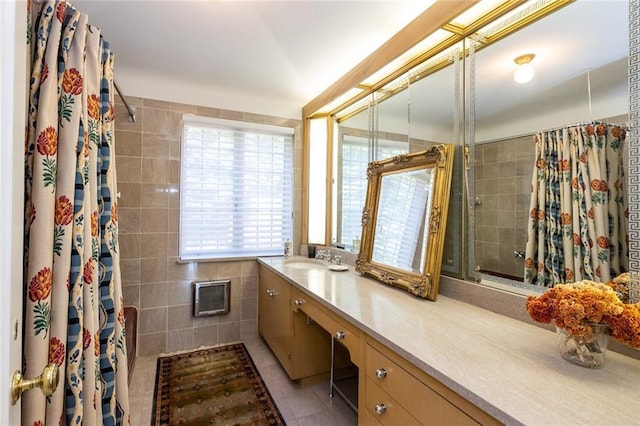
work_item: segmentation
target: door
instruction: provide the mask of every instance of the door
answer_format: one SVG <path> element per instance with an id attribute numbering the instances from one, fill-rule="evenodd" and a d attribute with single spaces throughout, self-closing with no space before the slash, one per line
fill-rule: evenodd
<path id="1" fill-rule="evenodd" d="M 0 218 L 0 298 L 0 344 L 3 349 L 0 353 L 0 425 L 20 425 L 20 403 L 11 406 L 9 389 L 12 372 L 20 369 L 22 345 L 22 297 L 23 183 L 23 161 L 25 118 L 26 77 L 27 69 L 25 36 L 26 32 L 27 7 L 25 1 L 0 1 L 0 79 L 1 83 L 0 120 Z"/>

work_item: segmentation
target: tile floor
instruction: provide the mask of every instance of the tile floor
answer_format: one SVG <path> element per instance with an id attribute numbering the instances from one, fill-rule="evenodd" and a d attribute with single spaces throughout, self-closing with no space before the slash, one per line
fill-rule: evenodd
<path id="1" fill-rule="evenodd" d="M 337 395 L 332 398 L 328 397 L 329 389 L 328 381 L 310 385 L 301 385 L 290 380 L 269 348 L 261 338 L 243 341 L 276 403 L 287 425 L 292 426 L 348 426 L 357 424 L 357 416 Z M 156 356 L 137 358 L 129 389 L 131 413 L 131 423 L 135 426 L 150 425 L 157 360 Z"/>

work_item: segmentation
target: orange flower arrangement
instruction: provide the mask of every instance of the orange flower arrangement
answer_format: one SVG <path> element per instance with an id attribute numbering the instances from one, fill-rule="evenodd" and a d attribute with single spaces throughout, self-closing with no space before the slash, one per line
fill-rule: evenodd
<path id="1" fill-rule="evenodd" d="M 640 349 L 640 304 L 627 304 L 622 302 L 611 285 L 586 280 L 569 284 L 559 284 L 539 296 L 528 296 L 526 304 L 527 311 L 533 320 L 543 323 L 550 323 L 554 320 L 557 327 L 565 329 L 570 335 L 584 337 L 588 340 L 592 337 L 592 329 L 591 324 L 606 324 L 611 330 L 612 337 L 636 349 Z"/>

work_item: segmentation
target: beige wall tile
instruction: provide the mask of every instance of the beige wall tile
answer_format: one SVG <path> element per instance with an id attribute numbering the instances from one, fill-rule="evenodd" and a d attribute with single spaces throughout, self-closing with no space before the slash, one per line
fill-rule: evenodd
<path id="1" fill-rule="evenodd" d="M 242 277 L 242 261 L 234 261 L 232 262 L 220 262 L 219 267 L 219 272 L 218 276 L 221 278 Z"/>
<path id="2" fill-rule="evenodd" d="M 173 140 L 168 135 L 146 133 L 142 135 L 142 157 L 149 158 L 168 159 L 170 156 L 170 146 Z"/>
<path id="3" fill-rule="evenodd" d="M 257 320 L 242 320 L 241 323 L 241 339 L 243 340 L 250 339 L 259 338 L 258 328 L 257 324 Z"/>
<path id="4" fill-rule="evenodd" d="M 119 228 L 119 233 L 122 234 L 140 233 L 140 208 L 119 208 L 118 212 L 119 216 L 118 220 Z"/>
<path id="5" fill-rule="evenodd" d="M 142 258 L 140 261 L 141 266 L 140 271 L 141 284 L 152 283 L 167 282 L 167 277 L 166 258 Z"/>
<path id="6" fill-rule="evenodd" d="M 139 157 L 131 157 L 121 156 L 116 158 L 117 168 L 117 174 L 118 182 L 127 183 L 137 183 L 141 182 L 142 172 L 142 159 Z"/>
<path id="7" fill-rule="evenodd" d="M 162 353 L 167 351 L 167 331 L 164 332 L 148 334 L 140 334 L 138 342 L 138 350 L 139 356 L 148 356 L 157 354 Z"/>
<path id="8" fill-rule="evenodd" d="M 160 208 L 143 208 L 141 211 L 141 222 L 140 233 L 164 233 L 168 232 L 168 210 Z"/>
<path id="9" fill-rule="evenodd" d="M 196 273 L 197 263 L 193 262 L 185 263 L 177 263 L 177 258 L 169 258 L 166 260 L 167 264 L 167 273 L 169 281 L 176 281 L 193 280 L 197 277 Z"/>
<path id="10" fill-rule="evenodd" d="M 146 233 L 141 235 L 141 245 L 140 252 L 141 258 L 158 258 L 167 259 L 167 239 L 165 233 Z"/>
<path id="11" fill-rule="evenodd" d="M 145 98 L 143 104 L 145 108 L 147 108 L 169 110 L 171 109 L 171 102 L 164 101 L 160 100 L 150 99 Z"/>
<path id="12" fill-rule="evenodd" d="M 244 298 L 257 298 L 258 292 L 258 280 L 257 276 L 248 276 L 241 279 L 241 296 L 244 300 Z"/>
<path id="13" fill-rule="evenodd" d="M 167 352 L 181 351 L 194 348 L 194 332 L 192 328 L 188 328 L 181 330 L 172 330 L 168 331 L 167 336 Z"/>
<path id="14" fill-rule="evenodd" d="M 221 115 L 221 109 L 217 108 L 213 108 L 207 107 L 197 106 L 197 115 L 204 116 L 204 117 L 219 118 Z"/>
<path id="15" fill-rule="evenodd" d="M 140 298 L 140 285 L 126 285 L 122 287 L 124 306 L 135 306 L 139 308 L 140 304 L 139 302 Z"/>
<path id="16" fill-rule="evenodd" d="M 191 304 L 188 305 L 172 306 L 168 308 L 168 330 L 184 329 L 193 327 L 193 308 Z"/>
<path id="17" fill-rule="evenodd" d="M 119 207 L 140 207 L 140 183 L 126 183 L 118 181 L 118 191 L 120 192 L 121 196 L 118 202 Z M 119 174 L 117 179 L 120 179 Z"/>
<path id="18" fill-rule="evenodd" d="M 167 326 L 167 307 L 160 307 L 162 308 L 140 309 L 139 314 L 139 331 L 141 335 L 160 332 L 166 332 Z"/>
<path id="19" fill-rule="evenodd" d="M 170 116 L 171 124 L 171 130 L 169 134 L 173 137 L 175 138 L 179 138 L 181 136 L 182 132 L 182 116 L 183 114 L 178 112 L 172 111 Z"/>
<path id="20" fill-rule="evenodd" d="M 139 132 L 116 130 L 115 135 L 115 148 L 116 156 L 123 156 L 140 157 L 142 153 L 142 138 Z"/>
<path id="21" fill-rule="evenodd" d="M 179 112 L 180 113 L 197 114 L 198 107 L 193 105 L 178 103 L 171 103 L 170 107 L 171 111 Z"/>
<path id="22" fill-rule="evenodd" d="M 201 345 L 216 345 L 219 343 L 218 336 L 218 325 L 211 325 L 213 326 L 198 327 L 193 329 L 194 331 L 194 346 L 197 347 Z"/>
<path id="23" fill-rule="evenodd" d="M 179 222 L 180 212 L 179 208 L 170 208 L 168 214 L 168 232 L 178 232 L 179 228 Z"/>
<path id="24" fill-rule="evenodd" d="M 140 259 L 120 259 L 121 280 L 123 285 L 130 285 L 134 284 L 139 285 L 140 283 Z"/>
<path id="25" fill-rule="evenodd" d="M 241 304 L 242 302 L 242 320 L 250 320 L 257 319 L 257 298 L 243 298 Z"/>
<path id="26" fill-rule="evenodd" d="M 152 308 L 167 307 L 168 294 L 167 289 L 167 283 L 157 283 L 155 284 L 151 284 L 141 285 L 140 290 L 140 308 L 143 309 Z"/>
<path id="27" fill-rule="evenodd" d="M 168 233 L 167 236 L 167 253 L 168 257 L 177 258 L 179 254 L 178 252 L 179 250 L 178 246 L 179 246 L 178 234 L 179 233 L 176 232 L 172 233 Z"/>
<path id="28" fill-rule="evenodd" d="M 196 273 L 195 271 L 196 276 L 202 279 L 218 279 L 220 276 L 219 271 L 221 262 L 200 262 L 195 264 L 196 266 Z"/>
<path id="29" fill-rule="evenodd" d="M 241 112 L 235 111 L 221 110 L 220 113 L 220 118 L 232 120 L 236 120 L 241 121 L 243 120 L 243 113 Z"/>
<path id="30" fill-rule="evenodd" d="M 244 277 L 257 277 L 258 273 L 258 266 L 257 261 L 253 260 L 249 260 L 251 261 L 242 261 L 241 264 L 241 276 Z"/>
<path id="31" fill-rule="evenodd" d="M 140 258 L 140 234 L 124 234 L 119 236 L 120 251 L 121 257 L 120 255 L 121 260 L 132 259 L 136 259 Z"/>
<path id="32" fill-rule="evenodd" d="M 180 172 L 181 174 L 180 165 L 180 161 L 179 159 L 177 160 L 171 160 L 169 163 L 169 183 L 174 184 L 179 184 L 180 182 Z"/>
<path id="33" fill-rule="evenodd" d="M 180 189 L 179 184 L 169 184 L 167 189 L 168 191 L 168 207 L 171 208 L 179 208 L 180 206 L 180 196 L 179 191 Z"/>
<path id="34" fill-rule="evenodd" d="M 144 118 L 144 108 L 136 108 L 135 115 L 137 121 L 133 122 L 129 121 L 129 113 L 124 105 L 115 105 L 115 129 L 135 132 L 139 132 L 142 130 Z"/>
<path id="35" fill-rule="evenodd" d="M 168 110 L 150 108 L 144 107 L 145 119 L 143 125 L 143 133 L 151 133 L 165 135 L 171 134 L 171 112 Z"/>
<path id="36" fill-rule="evenodd" d="M 192 305 L 192 286 L 191 281 L 186 280 L 184 281 L 170 281 L 168 289 L 168 306 Z"/>
<path id="37" fill-rule="evenodd" d="M 168 189 L 167 185 L 156 184 L 148 183 L 143 183 L 141 186 L 141 201 L 140 205 L 144 208 L 168 208 L 169 204 L 168 199 Z"/>
<path id="38" fill-rule="evenodd" d="M 241 338 L 241 328 L 235 323 L 226 323 L 222 324 L 219 324 L 218 329 L 219 339 L 219 343 L 226 343 L 239 341 Z"/>
<path id="39" fill-rule="evenodd" d="M 168 160 L 151 158 L 142 158 L 142 166 L 141 181 L 144 183 L 167 184 L 169 183 L 169 175 L 170 173 Z"/>

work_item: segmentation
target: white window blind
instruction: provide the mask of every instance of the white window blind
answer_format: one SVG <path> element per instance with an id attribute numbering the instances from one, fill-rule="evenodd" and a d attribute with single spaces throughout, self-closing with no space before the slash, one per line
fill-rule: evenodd
<path id="1" fill-rule="evenodd" d="M 351 245 L 354 237 L 360 238 L 362 230 L 361 223 L 368 183 L 366 175 L 368 164 L 373 156 L 372 148 L 368 139 L 356 136 L 344 135 L 342 144 L 341 167 L 342 178 L 341 187 L 340 207 L 341 215 L 339 241 L 347 246 Z M 376 160 L 389 158 L 409 151 L 409 142 L 379 140 Z"/>
<path id="2" fill-rule="evenodd" d="M 425 213 L 430 207 L 430 182 L 433 178 L 433 174 L 418 170 L 411 173 L 392 174 L 383 179 L 382 186 L 380 190 L 380 204 L 387 207 L 378 211 L 378 216 L 376 220 L 376 242 L 372 257 L 374 261 L 397 267 L 404 270 L 415 270 L 420 267 L 421 255 L 417 260 L 414 255 L 419 252 L 416 248 L 423 243 L 418 239 L 425 235 Z M 405 237 L 399 239 L 399 234 Z M 425 178 L 429 181 L 424 182 Z"/>
<path id="3" fill-rule="evenodd" d="M 180 260 L 252 257 L 283 254 L 283 241 L 293 237 L 293 129 L 225 120 L 217 120 L 185 115 L 183 119 L 183 132 L 181 162 L 180 229 Z"/>

